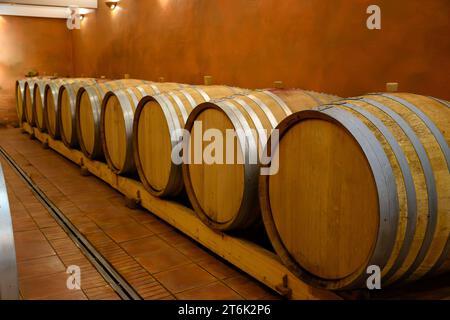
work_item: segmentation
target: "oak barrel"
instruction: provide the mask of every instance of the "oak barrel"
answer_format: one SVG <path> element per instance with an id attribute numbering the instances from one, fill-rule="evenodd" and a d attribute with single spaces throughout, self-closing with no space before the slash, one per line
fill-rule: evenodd
<path id="1" fill-rule="evenodd" d="M 50 78 L 43 79 L 39 79 L 36 83 L 34 87 L 32 95 L 33 95 L 33 105 L 32 110 L 34 122 L 37 128 L 42 132 L 46 131 L 46 126 L 44 114 L 45 114 L 45 107 L 44 103 L 45 99 L 45 88 L 47 84 L 54 82 L 58 83 L 59 82 L 64 81 L 64 79 Z"/>
<path id="2" fill-rule="evenodd" d="M 181 164 L 172 163 L 171 151 L 179 142 L 179 130 L 183 129 L 190 112 L 199 104 L 214 99 L 229 96 L 249 91 L 245 89 L 213 85 L 215 86 L 198 86 L 154 96 L 143 97 L 137 108 L 133 125 L 133 147 L 135 163 L 141 180 L 146 189 L 154 195 L 162 197 L 179 195 L 183 188 L 181 169 Z"/>
<path id="3" fill-rule="evenodd" d="M 335 96 L 295 89 L 291 90 L 283 90 L 273 89 L 255 91 L 250 94 L 202 104 L 195 108 L 187 120 L 185 129 L 190 132 L 190 139 L 185 139 L 185 150 L 189 150 L 188 163 L 183 164 L 183 175 L 185 187 L 190 200 L 198 216 L 208 225 L 212 228 L 225 231 L 245 229 L 261 223 L 261 219 L 258 201 L 258 181 L 260 156 L 271 133 L 281 120 L 296 111 L 307 109 L 336 100 Z M 228 132 L 237 133 L 236 144 L 229 138 L 218 147 L 223 152 L 223 156 L 212 161 L 202 158 L 212 141 L 206 141 L 200 142 L 201 150 L 197 141 L 202 141 L 210 129 L 219 130 L 223 137 L 227 137 Z M 194 150 L 200 150 L 200 159 L 196 159 L 196 151 L 191 150 L 192 145 L 197 146 Z M 201 130 L 194 129 L 194 123 L 201 123 Z M 230 141 L 233 142 L 233 150 L 226 150 Z M 224 158 L 234 156 L 229 160 Z"/>
<path id="4" fill-rule="evenodd" d="M 440 272 L 449 271 L 450 193 L 450 107 L 443 100 L 407 93 L 379 93 L 340 101 L 336 103 L 291 115 L 278 126 L 281 138 L 279 144 L 272 151 L 272 164 L 280 166 L 277 175 L 260 177 L 260 199 L 264 223 L 274 248 L 285 264 L 305 282 L 318 287 L 336 290 L 366 287 L 369 267 L 376 266 L 381 270 L 381 286 L 407 282 Z"/>
<path id="5" fill-rule="evenodd" d="M 57 110 L 56 114 L 60 132 L 60 138 L 67 147 L 72 148 L 78 147 L 78 135 L 76 129 L 76 103 L 77 93 L 80 88 L 95 83 L 95 80 L 91 79 L 86 79 L 62 84 L 59 89 L 58 95 Z"/>
<path id="6" fill-rule="evenodd" d="M 18 117 L 19 123 L 21 123 L 25 121 L 24 106 L 24 98 L 25 84 L 27 80 L 28 79 L 21 79 L 16 81 L 15 89 L 16 103 L 16 109 Z"/>
<path id="7" fill-rule="evenodd" d="M 134 114 L 139 101 L 145 96 L 150 96 L 169 91 L 178 90 L 186 87 L 186 85 L 175 83 L 154 83 L 146 85 L 111 91 L 106 94 L 103 100 L 102 105 L 100 125 L 101 131 L 101 137 L 104 155 L 111 170 L 118 174 L 125 174 L 134 173 L 136 170 L 133 157 L 132 143 L 133 125 Z M 79 121 L 86 121 L 84 118 Z"/>
<path id="8" fill-rule="evenodd" d="M 31 78 L 26 81 L 24 85 L 24 90 L 23 109 L 24 117 L 27 123 L 34 127 L 35 123 L 33 108 L 34 101 L 33 98 L 34 98 L 33 94 L 36 83 L 40 79 L 36 78 Z"/>
<path id="9" fill-rule="evenodd" d="M 57 79 L 46 84 L 44 90 L 44 108 L 43 112 L 44 116 L 45 127 L 47 131 L 50 136 L 56 139 L 60 139 L 60 130 L 58 118 L 58 106 L 59 90 L 64 84 L 68 84 L 81 81 L 90 83 L 94 83 L 98 80 L 91 78 L 60 78 L 62 79 Z"/>
<path id="10" fill-rule="evenodd" d="M 31 77 L 26 80 L 24 85 L 23 104 L 23 110 L 24 118 L 30 125 L 34 126 L 36 125 L 35 112 L 34 110 L 35 104 L 34 100 L 35 96 L 35 89 L 38 84 L 42 81 L 48 81 L 54 79 L 54 77 Z"/>
<path id="11" fill-rule="evenodd" d="M 78 139 L 81 149 L 85 155 L 91 159 L 96 159 L 103 156 L 103 152 L 101 140 L 100 126 L 101 106 L 103 99 L 107 92 L 117 90 L 123 88 L 144 85 L 150 83 L 148 81 L 132 79 L 123 79 L 103 82 L 99 82 L 90 86 L 84 86 L 79 89 L 77 93 L 76 106 L 76 114 L 77 124 Z"/>

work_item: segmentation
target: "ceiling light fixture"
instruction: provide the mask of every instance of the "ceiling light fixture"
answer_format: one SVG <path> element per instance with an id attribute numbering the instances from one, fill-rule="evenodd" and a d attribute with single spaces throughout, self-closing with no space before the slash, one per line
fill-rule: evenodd
<path id="1" fill-rule="evenodd" d="M 111 9 L 109 10 L 114 10 L 117 6 L 119 2 L 118 0 L 116 1 L 106 1 L 105 4 Z"/>

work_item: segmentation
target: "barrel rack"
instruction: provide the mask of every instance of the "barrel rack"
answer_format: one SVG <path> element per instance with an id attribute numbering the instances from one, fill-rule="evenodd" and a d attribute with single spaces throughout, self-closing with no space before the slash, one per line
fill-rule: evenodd
<path id="1" fill-rule="evenodd" d="M 224 233 L 215 231 L 209 228 L 200 221 L 192 210 L 176 202 L 165 200 L 155 197 L 148 193 L 139 181 L 117 175 L 110 170 L 106 163 L 90 160 L 81 151 L 67 148 L 61 141 L 55 140 L 47 134 L 42 132 L 26 123 L 22 123 L 22 129 L 41 142 L 58 153 L 80 166 L 82 171 L 86 171 L 102 180 L 121 193 L 127 198 L 137 203 L 174 227 L 227 261 L 288 299 L 309 300 L 323 299 L 332 300 L 343 299 L 335 293 L 325 290 L 314 288 L 301 281 L 286 268 L 275 254 L 249 241 L 231 236 Z"/>

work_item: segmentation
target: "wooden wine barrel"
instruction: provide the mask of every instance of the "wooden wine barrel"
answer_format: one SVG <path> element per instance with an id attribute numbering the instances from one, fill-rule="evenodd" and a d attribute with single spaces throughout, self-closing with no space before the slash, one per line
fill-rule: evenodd
<path id="1" fill-rule="evenodd" d="M 100 124 L 101 106 L 103 99 L 107 92 L 129 87 L 144 85 L 151 83 L 148 81 L 132 79 L 124 79 L 122 80 L 117 80 L 97 83 L 91 86 L 86 86 L 82 87 L 78 90 L 76 102 L 76 118 L 80 119 L 77 123 L 78 140 L 79 140 L 80 147 L 84 154 L 91 159 L 96 159 L 103 156 L 103 152 L 101 140 Z"/>
<path id="2" fill-rule="evenodd" d="M 45 126 L 47 131 L 50 136 L 56 139 L 60 139 L 60 130 L 58 118 L 58 106 L 59 90 L 64 84 L 68 84 L 80 81 L 87 81 L 94 84 L 97 80 L 92 78 L 60 78 L 45 85 L 44 94 L 44 118 Z"/>
<path id="3" fill-rule="evenodd" d="M 96 82 L 94 79 L 89 79 L 85 80 L 81 80 L 63 84 L 60 86 L 58 94 L 57 113 L 57 121 L 59 125 L 60 137 L 64 144 L 69 148 L 74 148 L 78 147 L 78 137 L 76 127 L 76 112 L 75 114 L 77 92 L 81 87 L 91 85 Z"/>
<path id="4" fill-rule="evenodd" d="M 125 174 L 134 173 L 136 169 L 134 162 L 132 144 L 133 125 L 134 113 L 139 102 L 144 96 L 150 96 L 169 91 L 178 90 L 187 86 L 183 84 L 173 83 L 153 83 L 142 86 L 123 89 L 108 92 L 105 96 L 102 103 L 101 118 L 100 124 L 101 132 L 101 137 L 104 155 L 111 170 L 118 174 Z M 79 121 L 88 121 L 91 119 L 82 119 Z"/>
<path id="5" fill-rule="evenodd" d="M 64 79 L 50 78 L 45 78 L 43 79 L 39 79 L 36 83 L 32 94 L 33 98 L 33 105 L 32 109 L 34 121 L 37 128 L 42 132 L 46 131 L 46 126 L 44 114 L 45 110 L 44 104 L 45 98 L 45 89 L 46 85 L 52 82 L 59 82 L 64 81 Z"/>
<path id="6" fill-rule="evenodd" d="M 33 91 L 33 111 L 36 127 L 42 132 L 46 131 L 45 130 L 44 112 L 44 98 L 45 88 L 46 84 L 50 81 L 43 80 L 39 80 L 36 84 Z"/>
<path id="7" fill-rule="evenodd" d="M 33 94 L 35 85 L 38 80 L 38 78 L 31 78 L 33 79 L 29 79 L 25 82 L 24 89 L 24 98 L 23 102 L 24 104 L 23 108 L 26 122 L 32 126 L 34 126 L 35 122 L 33 108 L 34 101 L 33 100 Z"/>
<path id="8" fill-rule="evenodd" d="M 179 142 L 180 131 L 183 127 L 190 113 L 198 104 L 218 98 L 230 96 L 249 91 L 245 89 L 223 86 L 198 86 L 173 92 L 152 96 L 143 97 L 136 110 L 133 126 L 133 148 L 136 167 L 145 188 L 155 196 L 175 196 L 183 190 L 183 184 L 181 170 L 181 164 L 172 163 L 171 151 Z"/>
<path id="9" fill-rule="evenodd" d="M 27 80 L 25 79 L 21 79 L 16 81 L 15 91 L 16 101 L 16 109 L 18 117 L 19 123 L 26 121 L 25 117 L 24 108 L 24 94 L 25 84 Z"/>
<path id="10" fill-rule="evenodd" d="M 190 139 L 185 140 L 185 146 L 191 156 L 183 166 L 183 175 L 185 187 L 190 200 L 198 216 L 211 228 L 225 231 L 245 229 L 262 222 L 258 202 L 258 193 L 259 159 L 272 130 L 286 117 L 296 111 L 312 108 L 326 102 L 335 101 L 336 97 L 323 94 L 300 90 L 273 90 L 257 90 L 247 95 L 202 104 L 193 110 L 186 123 L 185 129 L 190 132 Z M 192 146 L 198 140 L 202 141 L 202 137 L 208 129 L 216 129 L 225 137 L 228 132 L 237 132 L 237 143 L 234 143 L 233 150 L 226 150 L 229 141 L 224 141 L 221 150 L 224 155 L 215 161 L 210 161 L 202 157 L 210 142 L 203 142 L 199 159 L 195 158 L 196 150 L 189 150 L 188 145 Z M 193 124 L 200 120 L 202 129 L 196 130 Z M 231 155 L 235 155 L 229 160 L 225 158 Z M 248 130 L 254 130 L 252 135 Z"/>
<path id="11" fill-rule="evenodd" d="M 36 122 L 34 109 L 35 105 L 34 100 L 34 96 L 35 88 L 40 81 L 44 81 L 54 79 L 54 77 L 31 77 L 26 80 L 24 86 L 23 110 L 24 118 L 30 125 L 35 126 Z"/>
<path id="12" fill-rule="evenodd" d="M 49 135 L 55 139 L 59 139 L 60 135 L 59 125 L 57 119 L 57 115 L 58 97 L 59 89 L 62 84 L 55 82 L 47 83 L 44 90 L 44 120 L 46 129 Z"/>
<path id="13" fill-rule="evenodd" d="M 272 150 L 272 164 L 280 167 L 277 175 L 260 177 L 260 199 L 265 227 L 276 251 L 287 266 L 298 276 L 314 286 L 330 289 L 349 289 L 366 287 L 368 266 L 378 266 L 381 271 L 381 286 L 412 281 L 437 272 L 449 271 L 450 195 L 450 107 L 444 102 L 428 97 L 405 93 L 366 95 L 291 115 L 278 126 L 281 138 L 278 146 Z"/>

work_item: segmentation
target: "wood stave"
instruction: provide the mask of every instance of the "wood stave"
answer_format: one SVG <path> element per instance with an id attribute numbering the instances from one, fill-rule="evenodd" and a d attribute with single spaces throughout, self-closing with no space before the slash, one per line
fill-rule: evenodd
<path id="1" fill-rule="evenodd" d="M 257 202 L 256 190 L 256 180 L 258 165 L 252 165 L 245 162 L 244 169 L 245 181 L 241 205 L 237 214 L 237 218 L 227 223 L 220 224 L 210 218 L 199 203 L 199 201 L 194 191 L 189 174 L 189 166 L 184 164 L 182 172 L 184 185 L 191 203 L 198 217 L 207 225 L 213 229 L 223 230 L 246 229 L 256 224 L 258 220 L 258 209 L 251 205 Z M 241 123 L 246 121 L 240 118 L 230 110 L 230 106 L 220 101 L 212 103 L 204 103 L 195 108 L 191 115 L 193 120 L 199 114 L 207 108 L 212 108 L 219 111 L 224 111 L 231 121 L 236 130 L 241 130 L 250 129 L 247 125 L 244 129 Z M 250 153 L 256 154 L 257 146 L 252 144 L 250 148 Z M 193 123 L 188 120 L 185 127 L 189 131 L 191 130 Z M 247 138 L 239 136 L 240 145 L 245 144 Z M 252 155 L 247 154 L 243 156 L 247 158 Z M 246 215 L 241 213 L 246 211 Z"/>
<path id="2" fill-rule="evenodd" d="M 152 96 L 166 92 L 185 88 L 187 85 L 175 83 L 152 83 L 144 86 L 131 87 L 107 92 L 101 104 L 100 125 L 100 136 L 105 158 L 110 169 L 117 174 L 132 174 L 136 172 L 136 167 L 134 159 L 133 142 L 133 124 L 135 111 L 141 99 L 147 96 Z M 126 146 L 124 163 L 120 166 L 116 166 L 113 162 L 111 158 L 107 143 L 108 136 L 107 138 L 104 128 L 105 128 L 105 115 L 109 100 L 113 97 L 117 98 L 124 117 L 125 132 L 126 140 Z"/>
<path id="3" fill-rule="evenodd" d="M 25 120 L 32 126 L 36 126 L 35 112 L 34 107 L 35 109 L 35 101 L 34 103 L 36 85 L 42 81 L 46 81 L 53 80 L 55 77 L 33 77 L 26 80 L 24 90 L 24 106 L 23 108 L 25 116 Z"/>
<path id="4" fill-rule="evenodd" d="M 58 117 L 58 96 L 59 92 L 60 84 L 55 82 L 51 82 L 46 85 L 44 91 L 44 107 L 45 111 L 44 114 L 44 119 L 45 125 L 47 132 L 52 138 L 56 139 L 60 139 L 60 133 L 59 122 L 57 121 Z M 51 125 L 49 113 L 50 111 L 50 107 L 55 115 L 53 120 L 55 127 Z"/>
<path id="5" fill-rule="evenodd" d="M 35 124 L 38 129 L 42 132 L 46 132 L 45 111 L 46 113 L 45 106 L 45 88 L 48 83 L 54 82 L 59 82 L 59 79 L 54 79 L 48 78 L 50 79 L 42 79 L 38 81 L 34 87 L 33 94 L 33 116 L 35 120 Z M 38 112 L 42 112 L 42 123 L 39 120 Z M 38 111 L 38 105 L 38 101 L 40 101 L 40 106 L 41 110 Z"/>
<path id="6" fill-rule="evenodd" d="M 441 201 L 436 200 L 435 218 L 432 214 L 434 212 L 431 210 L 431 215 L 430 219 L 432 223 L 429 222 L 427 226 L 427 238 L 421 248 L 417 258 L 408 270 L 398 281 L 407 280 L 410 278 L 414 280 L 417 279 L 423 275 L 430 275 L 444 263 L 444 260 L 450 258 L 450 232 L 448 229 L 445 243 L 442 248 L 442 252 L 438 259 L 434 261 L 434 266 L 424 274 L 418 270 L 424 263 L 431 248 L 437 244 L 435 243 L 437 230 L 436 231 L 437 224 L 442 218 L 438 208 L 441 203 Z M 423 110 L 415 106 L 415 104 L 407 99 L 411 96 L 404 97 L 406 96 L 399 94 L 378 94 L 396 102 L 413 112 L 425 125 L 437 143 L 447 166 L 447 170 L 450 174 L 450 150 L 449 146 L 450 140 L 450 134 L 448 134 L 448 128 L 442 128 L 433 122 Z M 431 169 L 433 174 L 435 174 L 435 188 L 434 192 L 439 193 L 439 183 L 440 177 L 436 174 L 434 172 L 433 165 Z M 449 105 L 438 99 L 438 102 L 449 109 Z M 447 121 L 446 126 L 450 121 L 450 117 L 446 117 Z M 444 134 L 448 135 L 446 140 Z M 433 217 L 438 220 L 439 221 L 434 221 Z M 433 229 L 434 236 L 431 235 Z M 450 213 L 450 208 L 448 208 Z"/>
<path id="7" fill-rule="evenodd" d="M 437 204 L 438 201 L 436 191 L 436 183 L 431 164 L 427 153 L 418 136 L 411 127 L 409 128 L 410 132 L 408 136 L 412 142 L 420 160 L 426 179 L 426 185 L 428 196 L 428 203 L 429 217 L 425 233 L 426 240 L 422 246 L 417 257 L 412 265 L 410 266 L 409 271 L 404 274 L 398 281 L 404 280 L 416 269 L 418 264 L 423 260 L 423 256 L 426 252 L 432 238 L 430 238 L 436 226 Z M 405 259 L 399 259 L 392 269 L 385 276 L 388 281 L 391 278 Z M 380 108 L 386 107 L 378 102 L 364 98 L 360 99 Z M 382 96 L 389 97 L 393 97 L 395 96 L 382 94 Z M 399 117 L 396 121 L 399 123 L 403 118 Z M 397 116 L 395 114 L 391 116 L 392 110 L 390 113 L 391 117 Z M 402 126 L 409 126 L 407 123 Z M 404 129 L 405 133 L 406 129 Z"/>
<path id="8" fill-rule="evenodd" d="M 188 176 L 188 165 L 185 166 L 186 170 L 183 170 L 184 177 L 184 181 L 188 195 L 192 203 L 197 214 L 204 223 L 215 229 L 232 230 L 238 226 L 244 229 L 249 227 L 255 223 L 257 219 L 257 212 L 252 205 L 255 201 L 255 188 L 251 188 L 255 183 L 256 171 L 259 166 L 245 163 L 244 168 L 245 176 L 244 180 L 247 182 L 244 187 L 242 204 L 237 215 L 237 219 L 225 224 L 219 224 L 212 220 L 199 204 L 199 202 L 194 192 L 191 182 Z M 250 129 L 247 122 L 240 113 L 232 111 L 234 105 L 228 104 L 224 101 L 220 101 L 213 103 L 207 103 L 200 105 L 191 113 L 192 119 L 196 119 L 199 114 L 208 108 L 211 108 L 225 112 L 227 116 L 231 121 L 235 130 L 246 130 Z M 254 157 L 257 147 L 247 141 L 245 137 L 239 137 L 241 146 L 246 143 L 251 145 L 250 151 Z M 250 115 L 255 125 L 259 129 L 263 129 L 261 123 L 255 124 L 258 119 L 256 115 Z M 271 114 L 269 120 L 273 126 L 276 120 Z M 191 131 L 191 123 L 188 121 L 185 127 L 188 131 Z M 248 112 L 251 108 L 242 104 Z M 252 212 L 244 215 L 241 212 Z M 249 158 L 248 154 L 244 157 Z"/>
<path id="9" fill-rule="evenodd" d="M 44 121 L 47 132 L 52 138 L 56 139 L 60 139 L 59 114 L 58 105 L 59 93 L 60 89 L 64 84 L 68 84 L 75 83 L 81 81 L 91 81 L 93 82 L 98 81 L 93 78 L 58 78 L 51 81 L 45 85 L 44 92 L 44 96 L 43 107 L 45 111 L 44 114 Z M 50 116 L 49 114 L 50 110 L 55 116 Z M 54 126 L 50 123 L 53 122 Z"/>
<path id="10" fill-rule="evenodd" d="M 266 193 L 267 185 L 267 179 L 264 177 L 260 177 L 260 203 L 262 211 L 262 215 L 265 228 L 274 249 L 285 265 L 297 276 L 310 285 L 320 288 L 335 289 L 341 289 L 328 286 L 328 283 L 321 279 L 316 277 L 305 269 L 301 268 L 295 263 L 295 259 L 291 257 L 290 253 L 283 247 L 283 242 L 275 227 L 275 223 L 272 217 L 271 211 L 268 210 L 270 202 Z M 339 118 L 345 119 L 346 113 L 342 118 L 337 115 L 329 114 L 311 110 L 306 110 L 301 112 L 295 113 L 288 117 L 277 127 L 280 131 L 280 142 L 286 130 L 297 121 L 314 116 L 315 119 L 320 119 L 332 122 L 336 124 L 340 124 Z M 385 263 L 387 258 L 382 256 L 381 259 L 376 259 L 373 261 L 367 261 L 365 265 L 375 264 L 379 265 Z M 350 277 L 352 281 L 362 281 L 360 274 L 364 273 L 361 267 L 360 272 L 357 276 Z M 345 130 L 350 131 L 352 127 L 347 124 L 348 128 L 344 126 Z M 271 143 L 267 143 L 267 147 L 271 153 Z M 386 203 L 379 205 L 385 208 L 390 206 Z M 363 136 L 359 136 L 359 139 L 363 139 Z M 374 158 L 372 152 L 370 157 Z M 376 164 L 376 160 L 372 162 Z"/>
<path id="11" fill-rule="evenodd" d="M 75 78 L 73 79 L 68 79 L 63 81 L 60 86 L 58 91 L 57 110 L 57 117 L 56 121 L 57 121 L 60 132 L 60 137 L 64 144 L 69 148 L 78 148 L 79 146 L 78 136 L 76 122 L 76 105 L 77 93 L 79 89 L 83 86 L 95 84 L 97 81 L 96 79 L 86 78 Z M 63 117 L 69 117 L 70 121 L 69 121 L 71 129 L 69 136 L 67 136 L 66 129 L 64 125 Z M 62 109 L 64 106 L 69 107 L 65 114 Z M 68 98 L 63 101 L 64 97 Z M 70 113 L 67 115 L 67 111 Z"/>
<path id="12" fill-rule="evenodd" d="M 439 220 L 443 224 L 442 219 L 445 219 L 440 212 L 439 207 L 445 204 L 443 200 L 446 196 L 441 196 L 445 192 L 440 185 L 440 180 L 445 178 L 435 173 L 436 164 L 436 160 L 428 154 L 430 146 L 423 143 L 422 140 L 423 135 L 418 134 L 414 138 L 419 145 L 423 145 L 422 156 L 420 160 L 423 169 L 427 178 L 426 183 L 426 187 L 428 191 L 428 211 L 428 221 L 425 232 L 425 238 L 414 261 L 402 275 L 401 270 L 397 272 L 399 275 L 392 276 L 394 270 L 386 275 L 388 282 L 394 282 L 398 283 L 415 280 L 424 276 L 431 274 L 443 264 L 444 260 L 449 258 L 449 242 L 450 236 L 443 234 L 446 240 L 439 258 L 434 261 L 434 267 L 424 273 L 422 268 L 426 268 L 428 254 L 437 247 L 436 238 L 443 238 L 438 235 L 439 229 L 437 229 Z M 408 94 L 374 94 L 371 96 L 386 98 L 390 103 L 394 102 L 399 105 L 408 110 L 419 119 L 422 127 L 426 129 L 428 133 L 442 154 L 442 158 L 446 165 L 446 169 L 450 171 L 450 150 L 447 145 L 450 138 L 447 130 L 443 127 L 442 132 L 447 132 L 447 140 L 441 132 L 441 130 L 419 107 L 420 105 L 416 107 L 412 101 L 418 97 L 425 100 L 420 103 L 430 103 L 425 99 L 431 99 L 448 108 L 448 104 L 439 99 Z M 371 101 L 372 105 L 376 102 Z M 389 276 L 393 277 L 390 280 Z"/>
<path id="13" fill-rule="evenodd" d="M 165 190 L 160 190 L 154 189 L 147 179 L 143 172 L 143 168 L 139 157 L 138 136 L 137 132 L 139 124 L 139 119 L 142 111 L 146 104 L 151 101 L 155 101 L 161 105 L 166 107 L 166 102 L 161 97 L 157 96 L 149 96 L 142 98 L 136 109 L 135 116 L 133 124 L 133 142 L 134 160 L 136 167 L 138 173 L 141 181 L 146 189 L 151 193 L 157 196 L 162 197 L 171 195 L 176 195 L 180 193 L 182 189 L 180 179 L 175 178 L 179 176 L 179 172 L 178 168 L 175 164 L 171 163 L 170 170 L 171 174 L 166 188 Z M 168 113 L 166 108 L 162 108 L 163 111 L 167 119 L 171 119 L 172 115 Z M 174 128 L 169 128 L 169 130 L 177 130 Z M 170 189 L 170 192 L 165 191 Z"/>
<path id="14" fill-rule="evenodd" d="M 191 93 L 186 90 L 179 90 L 180 95 L 188 101 L 189 107 L 175 100 L 176 108 L 169 99 L 173 93 L 169 92 L 163 94 L 152 96 L 146 96 L 140 101 L 136 109 L 133 124 L 133 144 L 134 160 L 140 179 L 147 191 L 158 197 L 174 197 L 180 194 L 184 189 L 184 185 L 182 173 L 182 166 L 171 162 L 169 177 L 166 185 L 161 189 L 154 188 L 148 180 L 144 172 L 143 166 L 141 162 L 139 153 L 138 140 L 139 121 L 141 114 L 147 103 L 152 102 L 156 102 L 160 107 L 164 114 L 171 133 L 175 131 L 183 129 L 189 114 L 199 103 L 212 100 L 208 93 L 204 91 L 215 87 L 221 87 L 229 89 L 230 96 L 241 94 L 250 91 L 246 89 L 222 86 L 194 86 L 190 88 L 195 91 L 195 95 L 197 95 L 200 102 L 196 101 L 193 96 L 194 92 Z M 179 119 L 175 110 L 180 110 L 183 119 Z M 174 141 L 171 137 L 172 148 L 180 141 Z"/>
<path id="15" fill-rule="evenodd" d="M 289 95 L 293 93 L 293 97 L 301 97 L 308 104 L 306 108 L 311 108 L 324 102 L 336 100 L 334 96 L 296 89 L 286 90 L 258 90 L 251 94 L 241 96 L 250 99 L 245 102 L 239 96 L 200 105 L 194 109 L 185 125 L 186 131 L 191 131 L 195 119 L 204 111 L 209 108 L 224 112 L 232 123 L 235 129 L 246 130 L 255 129 L 260 133 L 266 129 L 273 130 L 283 118 L 289 115 L 297 108 L 304 108 L 305 106 L 296 105 L 295 101 L 289 101 Z M 203 209 L 196 195 L 191 181 L 189 165 L 183 163 L 183 179 L 187 193 L 196 213 L 201 220 L 212 228 L 223 231 L 244 230 L 261 222 L 258 200 L 258 180 L 259 164 L 250 164 L 245 161 L 244 168 L 244 187 L 241 204 L 233 219 L 225 223 L 216 221 L 210 218 L 209 213 Z M 267 134 L 260 134 L 258 142 L 243 136 L 239 140 L 242 151 L 245 144 L 251 146 L 245 149 L 244 159 L 255 158 L 268 140 Z M 261 120 L 247 103 L 254 103 L 265 116 L 267 124 L 263 127 Z M 259 93 L 277 107 L 277 117 L 273 113 L 273 109 L 269 108 L 265 102 L 256 97 Z M 229 101 L 233 101 L 234 105 Z"/>
<path id="16" fill-rule="evenodd" d="M 122 90 L 118 91 L 107 93 L 102 103 L 102 107 L 100 124 L 101 140 L 104 154 L 110 169 L 117 174 L 125 174 L 134 173 L 135 169 L 132 148 L 126 148 L 125 155 L 125 159 L 123 164 L 120 168 L 116 166 L 111 159 L 110 152 L 107 145 L 107 137 L 104 129 L 105 123 L 105 114 L 108 101 L 113 96 L 117 98 L 124 117 L 126 143 L 127 147 L 132 145 L 132 123 L 134 116 L 134 107 L 128 99 L 127 94 Z"/>
<path id="17" fill-rule="evenodd" d="M 82 133 L 81 123 L 77 120 L 76 125 L 78 136 L 78 141 L 82 152 L 90 159 L 99 159 L 104 157 L 103 147 L 101 139 L 101 127 L 100 129 L 102 103 L 106 93 L 125 87 L 120 85 L 121 81 L 136 82 L 134 85 L 129 84 L 130 87 L 135 86 L 144 85 L 150 83 L 149 81 L 132 79 L 125 79 L 121 80 L 117 80 L 101 82 L 91 85 L 83 86 L 78 90 L 77 94 L 75 110 L 76 115 L 76 119 L 80 118 L 81 99 L 85 93 L 89 100 L 94 122 L 94 144 L 92 150 L 88 150 L 84 142 L 84 139 Z"/>
<path id="18" fill-rule="evenodd" d="M 31 80 L 27 80 L 24 86 L 24 96 L 23 105 L 24 115 L 26 122 L 32 126 L 35 126 L 33 107 L 34 102 L 32 93 L 34 90 L 35 85 L 38 80 L 36 79 L 29 79 Z"/>
<path id="19" fill-rule="evenodd" d="M 272 215 L 268 193 L 268 177 L 260 177 L 260 198 L 264 223 L 269 236 L 276 251 L 287 266 L 298 276 L 308 283 L 314 286 L 334 290 L 353 289 L 365 286 L 365 268 L 370 265 L 375 264 L 382 267 L 387 264 L 395 239 L 392 235 L 397 231 L 397 227 L 385 226 L 384 232 L 381 228 L 379 234 L 386 234 L 391 235 L 387 245 L 380 245 L 380 238 L 377 242 L 378 247 L 374 252 L 388 251 L 389 255 L 377 260 L 368 262 L 366 266 L 360 269 L 361 275 L 331 283 L 312 274 L 297 264 L 294 259 L 285 248 L 276 228 Z M 342 119 L 329 119 L 333 115 L 331 110 L 341 112 L 345 110 L 335 108 L 342 106 L 355 110 L 359 107 L 354 106 L 352 101 L 363 101 L 379 108 L 385 107 L 381 102 L 370 100 L 370 96 L 351 99 L 312 111 L 304 111 L 293 115 L 284 120 L 279 126 L 281 138 L 286 131 L 291 127 L 303 119 L 322 118 L 342 124 Z M 414 277 L 414 273 L 425 255 L 419 253 L 415 261 L 403 275 L 392 281 L 391 277 L 398 271 L 405 258 L 405 253 L 411 244 L 411 234 L 414 230 L 414 226 L 409 226 L 409 235 L 406 235 L 400 252 L 388 272 L 384 272 L 383 279 L 389 285 L 418 279 L 421 275 Z M 422 117 L 431 129 L 436 140 L 440 142 L 440 146 L 449 167 L 448 145 L 437 127 L 423 113 Z M 423 276 L 433 275 L 449 258 L 449 236 L 435 265 Z M 409 103 L 407 99 L 396 94 L 380 94 L 405 106 Z M 434 223 L 427 223 L 427 233 L 426 238 L 430 239 L 430 235 Z M 422 161 L 427 157 L 427 153 L 422 149 Z M 429 245 L 421 246 L 421 252 L 426 251 Z M 413 139 L 417 139 L 416 145 L 422 143 L 413 135 L 409 135 Z M 439 102 L 448 107 L 446 103 L 438 99 L 431 98 Z M 431 220 L 433 220 L 433 214 L 438 215 L 436 211 L 431 211 Z M 434 180 L 431 176 L 428 183 L 434 184 Z M 429 166 L 432 174 L 431 163 L 424 165 Z M 395 216 L 395 212 L 391 212 L 390 217 Z M 415 206 L 411 209 L 408 205 L 408 210 L 415 210 Z M 433 189 L 428 190 L 432 193 L 437 191 Z M 416 219 L 413 213 L 410 218 Z M 395 196 L 391 190 L 391 198 Z M 449 267 L 440 271 L 448 271 Z M 386 232 L 387 228 L 391 228 L 391 231 Z M 414 197 L 407 199 L 415 201 Z M 366 116 L 361 110 L 357 111 Z M 404 177 L 405 184 L 409 184 Z M 353 115 L 347 115 L 350 119 Z M 401 126 L 406 132 L 405 127 Z"/>
<path id="20" fill-rule="evenodd" d="M 81 98 L 83 94 L 87 94 L 89 98 L 93 112 L 94 126 L 95 130 L 94 137 L 94 146 L 92 152 L 87 149 L 84 143 L 83 137 L 81 132 L 81 125 L 79 121 L 77 121 L 77 131 L 79 135 L 78 138 L 81 150 L 89 159 L 98 159 L 103 157 L 103 149 L 101 143 L 100 124 L 100 109 L 101 101 L 100 94 L 96 92 L 99 88 L 97 84 L 89 86 L 81 87 L 78 91 L 77 95 L 76 110 L 76 118 L 79 119 L 80 117 L 80 104 Z"/>
<path id="21" fill-rule="evenodd" d="M 27 80 L 28 79 L 21 79 L 16 81 L 15 87 L 16 107 L 19 123 L 20 124 L 26 120 L 25 118 L 24 111 L 23 106 L 24 108 L 24 94 L 25 84 Z"/>
<path id="22" fill-rule="evenodd" d="M 450 108 L 450 102 L 446 100 L 430 96 L 427 97 L 438 102 L 449 108 Z"/>
<path id="23" fill-rule="evenodd" d="M 76 129 L 75 107 L 76 99 L 76 93 L 79 87 L 80 87 L 85 83 L 67 83 L 62 85 L 59 89 L 58 93 L 57 114 L 57 122 L 59 123 L 60 133 L 60 137 L 64 144 L 69 148 L 74 148 L 78 147 L 78 137 Z M 68 137 L 64 125 L 63 117 L 66 117 L 69 116 L 71 120 L 71 131 Z M 63 114 L 63 103 L 69 108 L 70 115 Z M 67 97 L 66 101 L 62 101 L 64 97 Z"/>
<path id="24" fill-rule="evenodd" d="M 389 128 L 386 127 L 383 122 L 365 110 L 350 103 L 342 103 L 341 105 L 356 111 L 373 123 L 382 133 L 387 139 L 389 144 L 394 151 L 396 157 L 400 164 L 404 182 L 406 189 L 408 216 L 412 220 L 416 220 L 416 194 L 413 179 L 406 157 L 394 136 L 390 132 Z M 415 232 L 415 224 L 407 222 L 404 242 L 397 258 L 388 273 L 383 276 L 387 279 L 390 278 L 393 274 L 405 260 Z M 382 104 L 379 104 L 375 101 L 363 100 L 363 97 L 361 100 L 379 108 L 391 116 L 396 121 L 406 134 L 412 141 L 416 141 L 417 139 L 408 124 L 394 114 Z M 416 150 L 420 150 L 421 145 L 415 145 Z M 418 157 L 424 154 L 421 150 Z M 426 159 L 422 157 L 422 161 L 426 162 Z"/>

